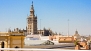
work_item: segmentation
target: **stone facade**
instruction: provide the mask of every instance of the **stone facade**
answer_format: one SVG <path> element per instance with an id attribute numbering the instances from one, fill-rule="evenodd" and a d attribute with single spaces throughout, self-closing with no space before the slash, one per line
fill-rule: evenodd
<path id="1" fill-rule="evenodd" d="M 37 33 L 42 35 L 43 36 L 48 36 L 52 34 L 52 31 L 49 29 L 45 29 L 45 28 L 42 30 L 38 30 Z"/>

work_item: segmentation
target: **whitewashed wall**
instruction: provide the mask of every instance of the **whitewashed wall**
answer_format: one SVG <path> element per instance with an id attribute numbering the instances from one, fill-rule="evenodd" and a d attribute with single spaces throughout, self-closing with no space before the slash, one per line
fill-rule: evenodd
<path id="1" fill-rule="evenodd" d="M 47 40 L 25 40 L 25 45 L 38 45 L 46 41 Z"/>

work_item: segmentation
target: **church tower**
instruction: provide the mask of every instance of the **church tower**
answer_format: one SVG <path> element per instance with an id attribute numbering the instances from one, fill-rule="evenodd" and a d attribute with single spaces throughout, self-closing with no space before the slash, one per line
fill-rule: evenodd
<path id="1" fill-rule="evenodd" d="M 78 31 L 76 29 L 75 34 L 78 34 Z"/>
<path id="2" fill-rule="evenodd" d="M 37 34 L 37 16 L 35 16 L 34 12 L 33 1 L 32 3 L 30 11 L 30 14 L 27 19 L 27 34 Z"/>

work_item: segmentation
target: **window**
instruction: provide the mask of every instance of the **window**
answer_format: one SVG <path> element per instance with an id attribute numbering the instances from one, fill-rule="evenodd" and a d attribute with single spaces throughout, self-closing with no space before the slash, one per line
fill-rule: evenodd
<path id="1" fill-rule="evenodd" d="M 43 32 L 42 33 L 43 35 Z"/>

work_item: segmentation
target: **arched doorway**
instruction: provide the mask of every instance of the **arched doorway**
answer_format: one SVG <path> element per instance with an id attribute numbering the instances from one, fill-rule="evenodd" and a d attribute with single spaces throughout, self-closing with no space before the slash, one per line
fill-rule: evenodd
<path id="1" fill-rule="evenodd" d="M 5 44 L 4 42 L 1 42 L 1 48 L 4 48 Z"/>

